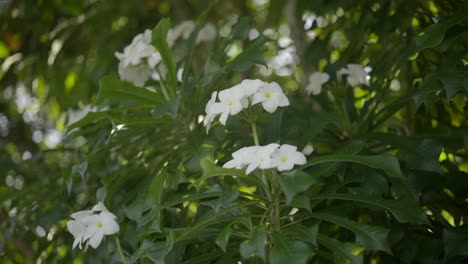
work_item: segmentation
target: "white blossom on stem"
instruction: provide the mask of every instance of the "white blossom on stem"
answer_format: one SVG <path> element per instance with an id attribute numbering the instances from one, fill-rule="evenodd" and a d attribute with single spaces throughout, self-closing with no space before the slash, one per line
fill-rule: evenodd
<path id="1" fill-rule="evenodd" d="M 326 73 L 320 72 L 315 72 L 311 74 L 309 78 L 309 82 L 305 89 L 308 95 L 312 94 L 316 95 L 320 94 L 322 89 L 322 85 L 328 81 L 330 76 Z"/>
<path id="2" fill-rule="evenodd" d="M 281 88 L 278 83 L 274 82 L 267 85 L 261 86 L 258 90 L 253 96 L 252 105 L 259 103 L 262 103 L 263 108 L 269 113 L 273 113 L 279 107 L 289 106 L 289 100 L 283 92 Z"/>
<path id="3" fill-rule="evenodd" d="M 290 170 L 296 165 L 302 165 L 306 163 L 306 159 L 303 153 L 297 151 L 297 147 L 287 144 L 283 144 L 279 149 L 275 150 L 272 154 L 272 166 L 277 168 L 279 171 L 283 171 Z"/>
<path id="4" fill-rule="evenodd" d="M 363 84 L 369 86 L 369 80 L 370 78 L 367 72 L 361 65 L 357 64 L 349 64 L 348 63 L 347 68 L 343 68 L 338 71 L 339 76 L 340 75 L 344 74 L 348 75 L 347 77 L 347 81 L 352 87 L 356 86 L 360 84 Z"/>

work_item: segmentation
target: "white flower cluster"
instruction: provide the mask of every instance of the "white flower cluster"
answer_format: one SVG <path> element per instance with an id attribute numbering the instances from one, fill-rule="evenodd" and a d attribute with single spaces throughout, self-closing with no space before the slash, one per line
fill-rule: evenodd
<path id="1" fill-rule="evenodd" d="M 233 159 L 223 165 L 224 168 L 231 168 L 242 169 L 246 168 L 246 174 L 249 174 L 256 169 L 269 169 L 276 168 L 281 171 L 291 170 L 296 165 L 302 165 L 306 163 L 306 159 L 303 153 L 297 151 L 297 147 L 287 144 L 281 145 L 274 143 L 264 146 L 253 146 L 241 148 L 232 154 Z"/>
<path id="2" fill-rule="evenodd" d="M 357 64 L 348 64 L 346 68 L 341 69 L 336 73 L 340 76 L 343 75 L 347 75 L 347 82 L 353 87 L 361 84 L 369 86 L 369 81 L 370 77 L 365 69 L 361 65 Z M 321 72 L 313 72 L 309 77 L 309 82 L 305 89 L 308 95 L 312 94 L 316 95 L 320 94 L 322 89 L 322 85 L 329 81 L 329 74 Z"/>
<path id="3" fill-rule="evenodd" d="M 219 121 L 224 125 L 225 125 L 229 115 L 235 115 L 250 105 L 254 105 L 260 103 L 267 112 L 272 113 L 279 107 L 289 106 L 289 100 L 277 82 L 268 83 L 258 80 L 254 80 L 246 79 L 239 84 L 219 92 L 213 92 L 213 93 L 205 108 L 206 115 L 204 121 L 204 125 L 207 131 L 211 128 L 211 124 L 218 115 L 220 115 Z M 217 96 L 220 101 L 216 102 Z"/>
<path id="4" fill-rule="evenodd" d="M 105 234 L 106 235 L 111 235 L 119 232 L 119 226 L 116 221 L 116 216 L 107 210 L 107 208 L 100 202 L 91 209 L 93 210 L 87 210 L 76 212 L 70 216 L 74 219 L 67 222 L 67 226 L 69 231 L 74 237 L 73 250 L 78 244 L 80 249 L 82 249 L 82 243 L 88 242 L 93 248 L 97 248 L 100 244 Z"/>
<path id="5" fill-rule="evenodd" d="M 159 72 L 163 75 L 167 73 L 164 65 L 159 63 L 163 60 L 162 59 L 160 54 L 152 44 L 152 31 L 147 29 L 142 33 L 136 35 L 128 46 L 125 47 L 123 53 L 117 52 L 114 54 L 119 60 L 118 72 L 121 80 L 130 82 L 136 86 L 143 87 L 150 77 L 156 80 L 160 80 Z M 192 21 L 184 21 L 169 31 L 166 39 L 168 46 L 172 48 L 178 39 L 187 39 L 195 28 L 195 23 Z M 197 44 L 204 41 L 210 41 L 216 38 L 217 32 L 216 27 L 213 25 L 208 23 L 200 30 L 197 39 Z M 155 70 L 157 66 L 159 70 Z"/>

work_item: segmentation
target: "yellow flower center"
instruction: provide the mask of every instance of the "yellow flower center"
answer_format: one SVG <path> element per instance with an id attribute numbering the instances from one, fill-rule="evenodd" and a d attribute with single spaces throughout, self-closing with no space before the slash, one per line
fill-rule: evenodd
<path id="1" fill-rule="evenodd" d="M 266 98 L 271 98 L 272 97 L 272 93 L 268 92 L 266 92 L 265 95 Z"/>
<path id="2" fill-rule="evenodd" d="M 232 106 L 233 102 L 231 101 L 229 101 L 228 104 L 228 106 Z"/>
<path id="3" fill-rule="evenodd" d="M 285 156 L 283 156 L 280 158 L 281 162 L 287 162 L 288 160 L 289 159 Z"/>
<path id="4" fill-rule="evenodd" d="M 98 222 L 97 225 L 98 228 L 102 228 L 103 226 L 104 225 L 100 222 Z"/>

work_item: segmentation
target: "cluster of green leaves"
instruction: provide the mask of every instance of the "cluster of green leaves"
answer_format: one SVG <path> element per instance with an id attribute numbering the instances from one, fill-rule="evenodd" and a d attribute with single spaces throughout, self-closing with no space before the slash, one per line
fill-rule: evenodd
<path id="1" fill-rule="evenodd" d="M 287 91 L 291 105 L 273 114 L 263 114 L 257 119 L 261 144 L 276 142 L 293 144 L 301 148 L 311 143 L 315 150 L 306 164 L 290 172 L 258 171 L 248 175 L 239 170 L 221 168 L 235 150 L 253 144 L 249 125 L 234 117 L 229 119 L 226 127 L 216 123 L 208 135 L 199 119 L 212 92 L 230 87 L 243 79 L 261 76 L 256 65 L 266 64 L 264 56 L 276 46 L 275 42 L 261 34 L 249 41 L 249 30 L 255 26 L 261 28 L 259 16 L 238 18 L 227 38 L 219 37 L 209 46 L 210 54 L 195 45 L 197 32 L 216 9 L 223 10 L 225 3 L 212 3 L 197 21 L 197 29 L 176 53 L 167 47 L 165 37 L 171 25 L 168 19 L 161 19 L 153 31 L 153 42 L 160 52 L 168 72 L 167 79 L 154 83 L 156 91 L 162 86 L 167 87 L 168 99 L 157 92 L 121 82 L 115 74 L 101 78 L 95 103 L 101 110 L 88 113 L 84 118 L 67 128 L 68 134 L 62 148 L 47 154 L 48 163 L 40 167 L 22 165 L 25 175 L 41 169 L 54 175 L 18 194 L 6 187 L 0 187 L 0 198 L 9 200 L 9 205 L 2 205 L 1 219 L 9 213 L 10 223 L 0 222 L 4 226 L 14 229 L 17 224 L 26 235 L 32 223 L 54 230 L 50 236 L 57 249 L 45 245 L 37 249 L 44 256 L 32 256 L 53 261 L 66 257 L 83 258 L 93 263 L 119 260 L 113 240 L 107 240 L 96 250 L 69 253 L 73 237 L 66 233 L 65 221 L 68 215 L 102 200 L 117 217 L 121 228 L 119 235 L 125 254 L 131 263 L 351 263 L 463 263 L 467 257 L 468 231 L 465 224 L 468 194 L 467 155 L 468 143 L 466 30 L 468 9 L 459 1 L 355 1 L 296 1 L 270 0 L 265 26 L 276 26 L 283 22 L 279 18 L 282 11 L 292 12 L 291 36 L 297 44 L 300 63 L 295 75 L 260 77 L 266 81 L 278 81 Z M 373 67 L 371 86 L 354 88 L 333 76 L 335 71 L 349 63 L 369 64 Z M 308 76 L 313 68 L 328 72 L 333 77 L 318 97 L 307 97 L 299 87 L 303 82 L 295 76 Z M 301 18 L 306 9 L 337 22 L 323 28 L 314 28 L 315 41 L 305 41 Z M 331 46 L 332 33 L 338 30 L 343 31 L 349 42 L 347 48 Z M 12 241 L 0 248 L 22 252 L 22 241 L 5 235 L 13 232 L 3 232 L 6 241 Z M 64 201 L 68 203 L 43 203 L 54 207 L 27 207 L 40 199 Z M 56 174 L 53 159 L 67 159 L 63 173 Z M 233 45 L 240 45 L 242 51 L 233 59 L 224 52 Z M 3 209 L 34 208 L 30 211 L 21 210 L 22 219 Z M 402 83 L 399 91 L 390 90 L 391 80 L 396 78 Z M 0 153 L 0 161 L 7 161 L 15 150 Z M 177 81 L 176 71 L 184 67 L 182 82 Z M 44 218 L 23 217 L 29 213 Z M 51 188 L 59 191 L 47 195 Z"/>

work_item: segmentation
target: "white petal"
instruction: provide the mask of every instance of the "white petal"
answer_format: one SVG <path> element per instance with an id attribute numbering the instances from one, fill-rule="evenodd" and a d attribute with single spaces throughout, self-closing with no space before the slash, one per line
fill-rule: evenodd
<path id="1" fill-rule="evenodd" d="M 108 210 L 105 205 L 101 202 L 99 202 L 99 203 L 95 205 L 92 209 L 93 212 L 108 211 Z"/>
<path id="2" fill-rule="evenodd" d="M 219 121 L 224 125 L 226 125 L 227 117 L 228 119 L 229 112 L 223 112 L 220 117 Z"/>
<path id="3" fill-rule="evenodd" d="M 240 165 L 238 161 L 234 159 L 233 159 L 229 161 L 223 165 L 223 168 L 234 168 Z"/>
<path id="4" fill-rule="evenodd" d="M 253 171 L 258 167 L 258 164 L 254 163 L 253 163 L 249 164 L 249 165 L 246 170 L 246 174 L 248 175 L 249 174 Z"/>
<path id="5" fill-rule="evenodd" d="M 98 231 L 91 236 L 89 240 L 89 244 L 94 248 L 97 248 L 100 244 L 103 238 L 104 234 L 103 230 L 101 229 L 98 230 Z"/>
<path id="6" fill-rule="evenodd" d="M 268 101 L 263 101 L 262 104 L 263 107 L 267 112 L 271 113 L 275 112 L 275 111 L 278 107 L 278 102 L 276 102 L 272 100 L 266 100 Z"/>
<path id="7" fill-rule="evenodd" d="M 252 105 L 254 105 L 261 102 L 265 101 L 267 99 L 262 92 L 256 92 L 253 96 L 252 101 Z"/>
<path id="8" fill-rule="evenodd" d="M 278 106 L 282 107 L 287 106 L 290 104 L 290 103 L 286 95 L 282 94 L 281 94 L 279 98 L 279 101 Z"/>
<path id="9" fill-rule="evenodd" d="M 67 227 L 69 231 L 75 238 L 80 237 L 82 237 L 84 232 L 84 227 L 79 221 L 73 220 L 71 220 L 67 222 Z"/>

